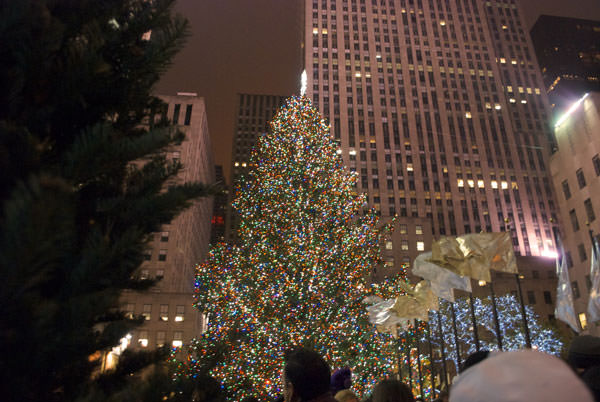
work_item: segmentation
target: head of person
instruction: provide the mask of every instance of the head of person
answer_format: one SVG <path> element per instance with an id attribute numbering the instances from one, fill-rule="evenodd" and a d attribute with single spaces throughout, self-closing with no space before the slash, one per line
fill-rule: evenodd
<path id="1" fill-rule="evenodd" d="M 461 374 L 453 384 L 450 393 L 449 402 L 477 402 L 481 401 L 490 402 L 560 402 L 567 401 L 592 402 L 593 398 L 585 385 L 576 375 L 565 362 L 554 356 L 534 350 L 520 350 L 495 354 L 480 362 L 475 366 Z"/>
<path id="2" fill-rule="evenodd" d="M 347 389 L 343 389 L 335 394 L 335 399 L 339 402 L 359 402 L 359 398 L 351 390 Z"/>
<path id="3" fill-rule="evenodd" d="M 462 365 L 460 369 L 460 373 L 464 372 L 466 370 L 482 361 L 488 357 L 490 353 L 488 350 L 481 350 L 472 353 L 466 358 Z"/>
<path id="4" fill-rule="evenodd" d="M 352 374 L 350 368 L 346 367 L 345 368 L 341 368 L 334 371 L 331 377 L 331 386 L 332 394 L 335 395 L 340 391 L 351 388 L 352 382 L 351 378 Z"/>
<path id="5" fill-rule="evenodd" d="M 329 366 L 319 354 L 314 351 L 303 348 L 296 348 L 287 352 L 285 358 L 285 363 L 283 371 L 283 393 L 285 402 L 298 402 L 309 401 L 329 393 L 330 389 L 330 378 L 331 374 Z"/>
<path id="6" fill-rule="evenodd" d="M 415 402 L 415 399 L 410 388 L 405 384 L 400 381 L 392 379 L 386 379 L 379 382 L 375 387 L 372 394 L 372 402 Z"/>
<path id="7" fill-rule="evenodd" d="M 581 374 L 589 368 L 595 366 L 600 365 L 600 337 L 588 335 L 581 335 L 574 338 L 569 347 L 567 359 L 569 363 L 577 372 Z"/>

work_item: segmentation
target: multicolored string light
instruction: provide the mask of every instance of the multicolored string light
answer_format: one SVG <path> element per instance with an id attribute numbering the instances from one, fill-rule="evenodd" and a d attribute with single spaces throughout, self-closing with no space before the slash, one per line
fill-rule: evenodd
<path id="1" fill-rule="evenodd" d="M 251 169 L 238 188 L 234 205 L 240 217 L 239 242 L 236 246 L 221 244 L 213 246 L 206 262 L 197 267 L 196 286 L 196 306 L 209 317 L 208 330 L 192 345 L 187 361 L 180 363 L 179 375 L 193 376 L 203 358 L 211 356 L 215 349 L 225 348 L 224 358 L 211 371 L 233 398 L 239 399 L 250 394 L 263 398 L 279 394 L 284 351 L 295 345 L 310 347 L 321 353 L 333 368 L 348 366 L 352 368 L 354 389 L 361 394 L 397 367 L 397 341 L 389 335 L 378 333 L 368 321 L 363 298 L 373 294 L 386 298 L 396 296 L 398 288 L 393 282 L 406 279 L 401 276 L 371 287 L 367 280 L 374 266 L 381 263 L 379 242 L 390 226 L 381 224 L 375 211 L 364 211 L 365 197 L 355 192 L 356 176 L 344 167 L 326 123 L 306 97 L 292 97 L 271 122 L 271 133 L 261 137 L 251 159 Z"/>

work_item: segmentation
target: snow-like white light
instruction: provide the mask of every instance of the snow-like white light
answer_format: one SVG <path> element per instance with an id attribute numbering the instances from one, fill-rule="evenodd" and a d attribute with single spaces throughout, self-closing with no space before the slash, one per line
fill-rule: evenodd
<path id="1" fill-rule="evenodd" d="M 590 93 L 586 93 L 584 96 L 574 103 L 560 119 L 556 122 L 555 127 L 556 128 L 558 128 L 569 116 L 571 114 L 576 110 L 581 103 L 589 94 Z"/>
<path id="2" fill-rule="evenodd" d="M 556 251 L 552 251 L 545 249 L 544 249 L 541 254 L 544 257 L 554 259 L 558 258 L 558 255 Z"/>
<path id="3" fill-rule="evenodd" d="M 306 70 L 304 70 L 301 75 L 301 82 L 300 95 L 303 96 L 305 95 L 307 87 L 307 75 Z"/>

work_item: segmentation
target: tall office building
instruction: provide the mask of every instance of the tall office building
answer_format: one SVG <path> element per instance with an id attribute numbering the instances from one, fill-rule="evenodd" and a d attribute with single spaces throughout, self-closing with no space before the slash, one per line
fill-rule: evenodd
<path id="1" fill-rule="evenodd" d="M 593 92 L 580 100 L 568 115 L 558 122 L 556 129 L 557 149 L 550 159 L 551 175 L 558 191 L 557 200 L 564 224 L 562 239 L 566 252 L 570 278 L 573 290 L 575 309 L 581 324 L 585 328 L 587 321 L 587 306 L 589 293 L 592 285 L 590 275 L 591 253 L 591 234 L 597 237 L 600 233 L 600 212 L 600 201 L 597 196 L 600 192 L 600 124 L 600 92 Z M 600 334 L 599 322 L 590 328 L 594 335 Z"/>
<path id="2" fill-rule="evenodd" d="M 330 122 L 332 134 L 339 144 L 344 163 L 359 175 L 357 191 L 368 193 L 369 201 L 386 219 L 397 214 L 399 227 L 386 244 L 385 258 L 397 265 L 413 260 L 418 253 L 430 247 L 432 239 L 440 236 L 510 229 L 516 251 L 522 255 L 540 256 L 551 253 L 554 249 L 550 218 L 555 215 L 554 195 L 547 164 L 552 135 L 547 123 L 550 109 L 523 17 L 516 0 L 489 1 L 475 0 L 305 0 L 304 60 L 308 78 L 307 93 Z"/>
<path id="3" fill-rule="evenodd" d="M 231 183 L 230 199 L 228 203 L 225 237 L 228 242 L 237 242 L 237 228 L 240 221 L 231 206 L 240 177 L 248 172 L 251 153 L 259 137 L 270 130 L 269 124 L 279 108 L 286 100 L 288 96 L 249 94 L 238 94 L 235 111 L 235 119 L 232 154 Z"/>
<path id="4" fill-rule="evenodd" d="M 122 295 L 123 310 L 132 315 L 145 317 L 145 323 L 137 328 L 131 336 L 131 348 L 153 348 L 164 345 L 182 346 L 201 333 L 203 323 L 201 314 L 193 305 L 194 281 L 195 265 L 206 257 L 211 231 L 211 218 L 213 211 L 213 200 L 209 197 L 195 201 L 193 205 L 178 216 L 170 224 L 164 225 L 161 232 L 155 233 L 147 251 L 146 260 L 140 268 L 140 277 L 145 278 L 156 278 L 160 279 L 156 286 L 142 293 L 126 292 Z M 169 159 L 180 160 L 184 168 L 174 181 L 178 183 L 197 182 L 212 184 L 215 180 L 214 166 L 207 122 L 204 99 L 190 93 L 181 93 L 176 96 L 159 96 L 168 106 L 165 112 L 168 118 L 186 134 L 186 139 L 181 145 L 170 150 L 167 155 Z"/>
<path id="5" fill-rule="evenodd" d="M 600 91 L 600 21 L 596 21 L 562 17 L 543 15 L 538 18 L 531 31 L 531 37 L 542 73 L 544 83 L 550 102 L 555 107 L 557 116 L 564 112 L 567 107 L 586 93 L 592 91 Z"/>

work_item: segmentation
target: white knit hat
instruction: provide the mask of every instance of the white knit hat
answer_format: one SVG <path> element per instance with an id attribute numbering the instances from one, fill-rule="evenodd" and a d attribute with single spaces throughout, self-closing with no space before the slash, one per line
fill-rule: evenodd
<path id="1" fill-rule="evenodd" d="M 587 388 L 566 363 L 556 357 L 540 352 L 532 350 L 520 350 L 509 352 L 499 353 L 484 360 L 468 369 L 458 377 L 457 381 L 452 385 L 449 402 L 566 402 L 593 402 L 593 398 Z"/>

